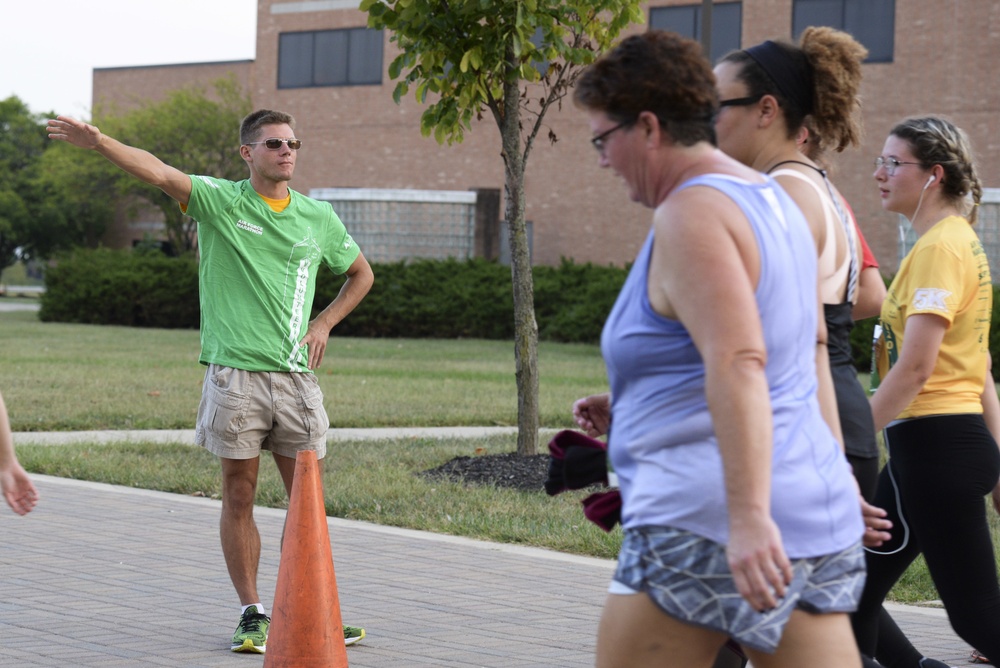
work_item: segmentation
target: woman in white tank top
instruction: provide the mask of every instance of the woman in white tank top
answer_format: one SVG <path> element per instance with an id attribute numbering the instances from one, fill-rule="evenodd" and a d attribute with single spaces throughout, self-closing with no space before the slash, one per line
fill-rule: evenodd
<path id="1" fill-rule="evenodd" d="M 848 34 L 829 28 L 806 28 L 798 45 L 770 41 L 726 55 L 715 68 L 721 108 L 716 127 L 720 148 L 743 163 L 772 176 L 800 207 L 811 227 L 818 254 L 818 294 L 825 316 L 816 356 L 821 388 L 836 398 L 822 403 L 824 408 L 837 407 L 824 413 L 829 426 L 839 436 L 866 498 L 870 498 L 879 460 L 870 406 L 851 362 L 849 339 L 853 306 L 858 300 L 862 253 L 860 240 L 845 201 L 826 176 L 826 172 L 800 151 L 799 140 L 807 118 L 826 146 L 837 151 L 858 143 L 861 135 L 858 98 L 862 62 L 868 52 Z M 885 636 L 894 642 L 875 653 L 887 663 L 886 656 L 912 655 L 915 662 L 923 659 L 885 614 L 880 618 Z M 879 544 L 874 531 L 866 533 L 867 545 Z M 864 503 L 867 513 L 877 511 Z M 832 381 L 823 388 L 824 376 Z M 874 285 L 882 294 L 885 286 Z"/>

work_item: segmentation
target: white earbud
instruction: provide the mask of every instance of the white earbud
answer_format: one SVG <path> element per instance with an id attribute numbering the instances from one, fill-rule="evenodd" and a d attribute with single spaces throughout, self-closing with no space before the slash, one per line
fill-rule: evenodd
<path id="1" fill-rule="evenodd" d="M 922 190 L 926 190 L 935 180 L 937 178 L 933 175 L 931 175 L 925 184 L 925 185 Z"/>

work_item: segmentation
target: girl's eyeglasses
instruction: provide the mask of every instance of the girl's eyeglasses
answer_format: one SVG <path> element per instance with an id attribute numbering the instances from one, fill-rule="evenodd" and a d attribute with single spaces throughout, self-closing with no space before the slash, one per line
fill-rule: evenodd
<path id="1" fill-rule="evenodd" d="M 920 162 L 902 161 L 892 157 L 886 158 L 879 156 L 874 161 L 875 170 L 884 167 L 888 176 L 894 176 L 897 168 L 902 165 L 920 165 Z"/>

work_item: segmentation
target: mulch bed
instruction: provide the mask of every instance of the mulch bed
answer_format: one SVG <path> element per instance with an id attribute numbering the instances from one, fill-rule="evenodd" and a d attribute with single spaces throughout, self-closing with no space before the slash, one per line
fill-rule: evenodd
<path id="1" fill-rule="evenodd" d="M 516 453 L 504 453 L 473 456 L 458 456 L 438 467 L 424 471 L 420 475 L 430 479 L 442 479 L 461 483 L 492 486 L 530 491 L 543 491 L 543 485 L 548 476 L 549 454 L 543 454 L 528 456 L 521 456 Z"/>

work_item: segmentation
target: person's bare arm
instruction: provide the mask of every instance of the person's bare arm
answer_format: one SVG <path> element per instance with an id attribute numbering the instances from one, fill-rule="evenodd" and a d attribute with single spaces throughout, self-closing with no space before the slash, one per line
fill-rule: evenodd
<path id="1" fill-rule="evenodd" d="M 856 321 L 880 315 L 882 304 L 886 295 L 886 287 L 878 267 L 867 267 L 860 272 L 858 282 L 858 298 L 852 309 L 852 318 Z"/>
<path id="2" fill-rule="evenodd" d="M 939 351 L 949 322 L 943 317 L 929 313 L 911 315 L 906 321 L 902 348 L 896 361 L 880 384 L 871 399 L 871 405 L 876 431 L 880 431 L 901 414 L 919 393 L 931 375 L 936 364 Z"/>
<path id="3" fill-rule="evenodd" d="M 845 446 L 839 416 L 835 387 L 833 381 L 829 355 L 827 326 L 823 314 L 823 305 L 821 300 L 818 305 L 817 331 L 815 355 L 817 379 L 817 397 L 824 420 L 828 426 L 843 450 Z"/>
<path id="4" fill-rule="evenodd" d="M 744 254 L 753 245 L 753 262 L 759 262 L 749 226 L 736 204 L 709 189 L 693 187 L 674 196 L 674 202 L 661 205 L 655 216 L 656 237 L 648 284 L 651 304 L 661 314 L 678 319 L 688 331 L 705 364 L 705 393 L 723 463 L 729 522 L 728 559 L 740 594 L 757 610 L 773 608 L 791 580 L 791 566 L 782 546 L 780 532 L 771 515 L 772 416 L 765 370 L 767 354 L 754 292 L 759 269 L 749 268 Z"/>
<path id="5" fill-rule="evenodd" d="M 38 498 L 37 490 L 18 460 L 15 453 L 8 415 L 2 395 L 0 395 L 0 491 L 11 509 L 19 515 L 23 515 L 31 511 L 36 505 Z"/>
<path id="6" fill-rule="evenodd" d="M 299 342 L 299 346 L 308 346 L 308 364 L 310 369 L 316 369 L 322 362 L 331 331 L 340 322 L 358 305 L 369 291 L 374 282 L 374 274 L 363 254 L 361 252 L 346 272 L 347 279 L 335 299 L 314 319 L 310 322 L 306 336 Z"/>
<path id="7" fill-rule="evenodd" d="M 184 206 L 188 204 L 192 190 L 191 178 L 179 170 L 168 165 L 147 151 L 126 145 L 103 133 L 96 127 L 65 116 L 59 116 L 55 119 L 49 120 L 46 130 L 50 139 L 66 142 L 74 146 L 98 152 L 111 162 L 137 179 L 161 189 L 169 196 Z"/>

